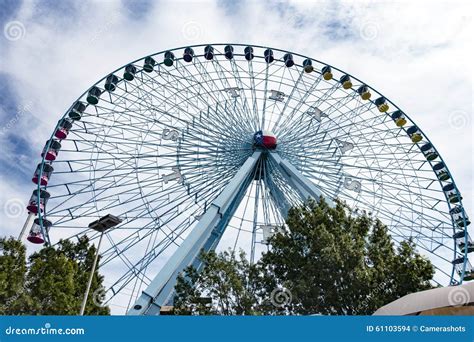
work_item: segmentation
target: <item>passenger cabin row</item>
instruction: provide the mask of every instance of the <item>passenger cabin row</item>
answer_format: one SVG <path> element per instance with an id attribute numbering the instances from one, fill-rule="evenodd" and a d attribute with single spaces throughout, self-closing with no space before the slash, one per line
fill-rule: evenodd
<path id="1" fill-rule="evenodd" d="M 61 141 L 67 138 L 71 129 L 73 126 L 73 122 L 81 119 L 83 113 L 86 108 L 85 104 L 81 102 L 76 102 L 69 113 L 68 118 L 61 119 L 58 124 L 53 138 L 47 141 L 42 151 L 41 155 L 44 159 L 43 163 L 38 164 L 32 178 L 32 182 L 42 187 L 46 187 L 48 184 L 54 171 L 52 164 L 56 159 L 61 148 Z M 46 234 L 53 224 L 45 218 L 46 209 L 46 205 L 50 197 L 50 193 L 43 189 L 35 189 L 33 192 L 27 205 L 27 209 L 29 213 L 36 214 L 40 213 L 41 217 L 36 218 L 30 230 L 27 240 L 36 244 L 42 244 L 46 241 L 41 228 L 41 223 Z"/>

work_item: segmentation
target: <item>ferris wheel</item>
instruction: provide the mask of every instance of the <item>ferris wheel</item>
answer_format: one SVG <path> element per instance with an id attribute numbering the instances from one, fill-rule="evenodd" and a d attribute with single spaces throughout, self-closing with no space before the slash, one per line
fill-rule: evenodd
<path id="1" fill-rule="evenodd" d="M 173 49 L 136 60 L 110 73 L 82 94 L 63 115 L 47 140 L 33 178 L 36 185 L 28 205 L 31 228 L 27 239 L 31 242 L 53 244 L 60 239 L 76 239 L 86 234 L 94 243 L 101 233 L 89 225 L 109 214 L 122 220 L 116 227 L 105 232 L 100 265 L 106 280 L 108 304 L 120 303 L 129 314 L 156 314 L 171 298 L 177 274 L 189 265 L 201 266 L 197 255 L 201 249 L 243 248 L 253 262 L 268 248 L 268 238 L 283 227 L 289 208 L 322 195 L 330 205 L 337 199 L 344 201 L 355 211 L 366 210 L 386 224 L 395 242 L 412 239 L 420 252 L 430 258 L 436 269 L 435 281 L 444 286 L 474 279 L 474 270 L 467 257 L 474 247 L 467 230 L 470 223 L 462 203 L 462 196 L 446 164 L 426 135 L 407 114 L 379 92 L 355 77 L 335 67 L 296 53 L 260 46 L 213 44 Z"/>

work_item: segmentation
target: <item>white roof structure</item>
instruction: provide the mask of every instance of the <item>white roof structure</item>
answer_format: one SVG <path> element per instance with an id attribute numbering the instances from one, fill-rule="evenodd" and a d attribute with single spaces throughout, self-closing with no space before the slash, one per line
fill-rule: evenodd
<path id="1" fill-rule="evenodd" d="M 462 285 L 437 288 L 410 294 L 392 302 L 378 309 L 373 315 L 474 315 L 474 282 L 470 282 Z"/>

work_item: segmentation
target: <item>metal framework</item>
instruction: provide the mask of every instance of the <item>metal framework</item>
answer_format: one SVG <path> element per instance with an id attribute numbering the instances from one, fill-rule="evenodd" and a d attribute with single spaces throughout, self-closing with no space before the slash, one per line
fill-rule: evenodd
<path id="1" fill-rule="evenodd" d="M 266 227 L 282 227 L 290 206 L 300 204 L 309 197 L 344 200 L 350 207 L 369 211 L 387 225 L 395 242 L 411 238 L 421 252 L 431 259 L 437 270 L 435 281 L 444 285 L 472 279 L 472 267 L 467 257 L 473 246 L 468 233 L 469 220 L 463 207 L 461 194 L 447 166 L 426 135 L 409 116 L 382 94 L 355 77 L 337 68 L 308 57 L 282 50 L 259 46 L 214 44 L 179 48 L 161 52 L 134 61 L 110 73 L 81 95 L 63 115 L 48 140 L 35 176 L 37 183 L 29 208 L 47 200 L 37 212 L 31 240 L 53 244 L 62 238 L 74 239 L 86 234 L 95 243 L 101 234 L 87 228 L 89 223 L 107 214 L 119 217 L 122 221 L 116 228 L 104 234 L 100 267 L 106 278 L 108 302 L 116 313 L 153 314 L 171 297 L 176 274 L 189 264 L 200 265 L 196 256 L 200 249 L 244 249 L 252 261 L 269 247 L 263 242 Z M 254 146 L 253 135 L 260 130 L 272 131 L 279 141 L 275 150 L 261 150 Z"/>

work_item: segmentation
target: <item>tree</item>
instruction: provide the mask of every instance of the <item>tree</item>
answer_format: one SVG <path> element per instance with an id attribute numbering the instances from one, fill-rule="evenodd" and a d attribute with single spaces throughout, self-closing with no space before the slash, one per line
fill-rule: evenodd
<path id="1" fill-rule="evenodd" d="M 434 269 L 430 261 L 418 254 L 412 241 L 403 241 L 395 248 L 386 226 L 366 212 L 354 213 L 339 201 L 334 209 L 321 199 L 291 209 L 288 214 L 285 232 L 276 234 L 270 239 L 271 249 L 263 255 L 257 264 L 245 266 L 244 260 L 236 261 L 232 254 L 213 255 L 210 260 L 205 253 L 203 259 L 206 265 L 201 274 L 189 268 L 185 276 L 180 278 L 176 291 L 177 313 L 188 312 L 193 286 L 198 285 L 200 296 L 204 294 L 212 298 L 213 307 L 204 312 L 194 306 L 194 314 L 212 313 L 235 314 L 309 314 L 342 315 L 370 314 L 383 305 L 409 293 L 430 288 Z M 234 299 L 236 289 L 240 289 L 238 297 L 248 299 L 244 311 Z M 227 297 L 232 298 L 223 312 L 220 303 Z M 227 287 L 217 285 L 226 280 Z M 243 288 L 237 284 L 247 284 Z"/>
<path id="2" fill-rule="evenodd" d="M 13 238 L 5 239 L 0 239 L 0 315 L 26 314 L 25 309 L 30 306 L 31 300 L 24 290 L 24 286 L 26 279 L 27 270 L 26 259 L 26 250 L 23 244 Z"/>
<path id="3" fill-rule="evenodd" d="M 55 247 L 45 247 L 31 255 L 26 264 L 25 248 L 22 243 L 11 238 L 0 240 L 4 247 L 0 260 L 1 273 L 0 282 L 1 289 L 5 286 L 14 284 L 16 291 L 0 291 L 0 296 L 4 295 L 2 302 L 6 303 L 1 310 L 1 314 L 18 315 L 26 314 L 51 315 L 73 315 L 78 314 L 96 251 L 95 247 L 89 244 L 88 238 L 84 236 L 79 239 L 77 243 L 62 239 Z M 103 287 L 103 277 L 95 271 L 90 293 L 87 304 L 85 314 L 94 315 L 104 315 L 109 314 L 109 308 L 102 305 L 102 298 L 98 294 Z M 3 277 L 9 279 L 11 274 L 15 274 L 15 280 L 8 280 L 4 283 Z"/>
<path id="4" fill-rule="evenodd" d="M 178 277 L 174 302 L 174 313 L 180 315 L 250 315 L 257 314 L 262 311 L 260 307 L 263 288 L 262 289 L 263 280 L 261 271 L 257 265 L 251 265 L 242 251 L 237 258 L 233 251 L 225 251 L 218 255 L 214 252 L 202 253 L 200 257 L 205 266 L 200 273 L 193 267 L 187 267 L 184 275 Z"/>

